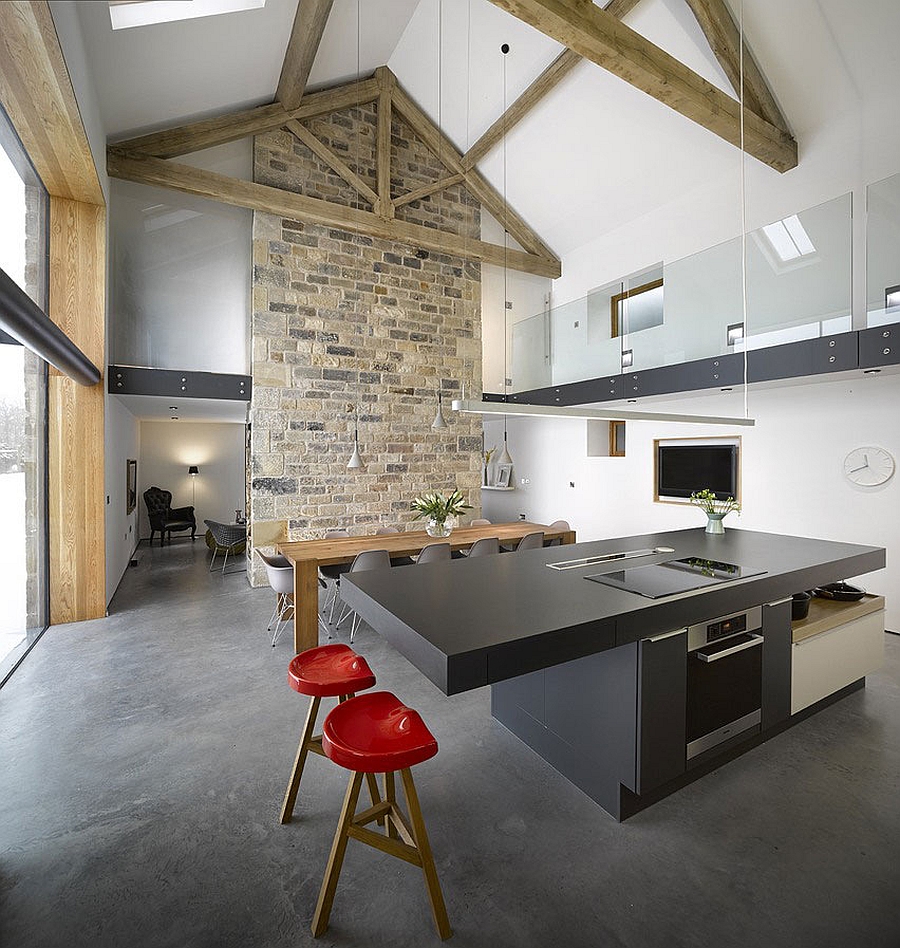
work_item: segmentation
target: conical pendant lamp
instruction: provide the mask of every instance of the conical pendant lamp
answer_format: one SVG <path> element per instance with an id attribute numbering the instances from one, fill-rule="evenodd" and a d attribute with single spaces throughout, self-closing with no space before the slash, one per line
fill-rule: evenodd
<path id="1" fill-rule="evenodd" d="M 504 416 L 504 424 L 503 447 L 497 463 L 500 464 L 512 464 L 513 462 L 508 450 L 507 437 L 506 419 Z"/>
<path id="2" fill-rule="evenodd" d="M 438 392 L 438 405 L 436 414 L 431 426 L 432 429 L 444 429 L 449 427 L 442 410 L 442 395 L 439 387 Z"/>
<path id="3" fill-rule="evenodd" d="M 352 454 L 347 465 L 347 470 L 355 470 L 364 468 L 365 465 L 359 450 L 358 431 L 358 405 L 354 407 L 354 445 Z"/>

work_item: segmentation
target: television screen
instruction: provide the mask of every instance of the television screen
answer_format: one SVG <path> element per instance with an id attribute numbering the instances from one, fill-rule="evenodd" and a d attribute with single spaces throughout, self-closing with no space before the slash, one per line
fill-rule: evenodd
<path id="1" fill-rule="evenodd" d="M 689 498 L 692 493 L 708 488 L 720 499 L 737 496 L 738 446 L 733 444 L 711 445 L 689 445 L 659 444 L 657 462 L 657 493 L 659 497 Z"/>

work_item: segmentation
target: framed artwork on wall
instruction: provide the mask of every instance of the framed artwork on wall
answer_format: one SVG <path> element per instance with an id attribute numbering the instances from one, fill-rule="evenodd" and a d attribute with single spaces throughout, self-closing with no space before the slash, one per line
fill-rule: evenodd
<path id="1" fill-rule="evenodd" d="M 497 467 L 496 482 L 496 486 L 501 487 L 509 487 L 511 478 L 512 466 L 511 464 L 499 464 Z"/>
<path id="2" fill-rule="evenodd" d="M 136 508 L 137 488 L 137 459 L 126 459 L 126 514 L 130 514 Z"/>

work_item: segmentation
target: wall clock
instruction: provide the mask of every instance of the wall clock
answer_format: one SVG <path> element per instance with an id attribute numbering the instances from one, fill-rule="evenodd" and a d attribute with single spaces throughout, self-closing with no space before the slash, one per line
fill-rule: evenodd
<path id="1" fill-rule="evenodd" d="M 874 446 L 864 446 L 852 450 L 845 456 L 843 468 L 845 476 L 853 483 L 862 486 L 877 486 L 883 484 L 891 478 L 895 470 L 895 462 L 893 456 L 885 449 Z"/>

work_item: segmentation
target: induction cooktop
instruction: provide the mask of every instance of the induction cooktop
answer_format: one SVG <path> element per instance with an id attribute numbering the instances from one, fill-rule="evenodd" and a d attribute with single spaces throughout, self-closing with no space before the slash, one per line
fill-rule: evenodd
<path id="1" fill-rule="evenodd" d="M 687 557 L 652 565 L 636 566 L 608 573 L 589 575 L 585 579 L 654 599 L 746 578 L 765 574 L 766 570 L 697 557 Z"/>

